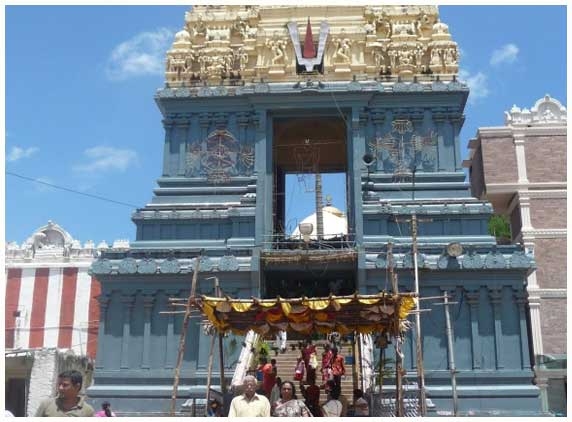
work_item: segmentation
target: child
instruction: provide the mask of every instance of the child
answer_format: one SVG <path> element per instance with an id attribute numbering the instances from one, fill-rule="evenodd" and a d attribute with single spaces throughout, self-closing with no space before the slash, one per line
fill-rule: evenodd
<path id="1" fill-rule="evenodd" d="M 297 364 L 295 370 L 294 378 L 296 381 L 300 381 L 303 379 L 305 370 L 305 364 L 302 358 L 300 356 L 297 361 Z"/>

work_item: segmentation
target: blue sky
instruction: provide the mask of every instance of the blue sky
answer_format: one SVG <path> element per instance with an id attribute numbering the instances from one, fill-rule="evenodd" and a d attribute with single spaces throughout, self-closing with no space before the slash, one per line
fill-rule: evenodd
<path id="1" fill-rule="evenodd" d="M 154 92 L 163 85 L 164 54 L 171 44 L 174 33 L 182 28 L 188 6 L 7 6 L 5 10 L 5 89 L 5 171 L 132 205 L 122 205 L 82 196 L 6 175 L 5 239 L 21 243 L 36 229 L 51 220 L 62 225 L 75 239 L 112 242 L 116 239 L 134 239 L 136 229 L 129 217 L 135 208 L 149 202 L 161 169 L 164 137 L 160 113 L 153 100 Z M 471 94 L 465 111 L 466 119 L 461 135 L 463 158 L 467 155 L 466 144 L 480 126 L 495 126 L 504 124 L 503 112 L 513 105 L 529 108 L 547 92 L 566 106 L 566 8 L 562 6 L 440 6 L 440 14 L 461 49 L 461 78 L 470 84 Z M 302 198 L 303 184 L 297 181 L 287 191 L 292 204 L 288 210 L 290 219 L 299 219 L 312 212 L 313 192 Z M 334 205 L 344 209 L 343 184 L 335 179 L 325 179 L 325 194 L 332 194 Z"/>

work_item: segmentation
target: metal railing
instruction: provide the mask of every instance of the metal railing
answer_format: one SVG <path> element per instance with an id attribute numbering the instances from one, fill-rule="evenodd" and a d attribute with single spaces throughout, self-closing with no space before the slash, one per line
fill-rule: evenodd
<path id="1" fill-rule="evenodd" d="M 312 235 L 308 238 L 304 239 L 303 234 L 295 235 L 275 234 L 265 236 L 263 243 L 263 250 L 299 250 L 342 251 L 354 250 L 356 245 L 355 234 L 339 234 L 333 233 L 331 234 L 325 233 L 319 240 L 316 235 Z"/>

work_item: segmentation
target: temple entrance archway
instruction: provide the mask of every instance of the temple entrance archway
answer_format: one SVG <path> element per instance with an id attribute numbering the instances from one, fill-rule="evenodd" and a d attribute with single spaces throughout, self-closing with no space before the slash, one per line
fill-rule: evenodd
<path id="1" fill-rule="evenodd" d="M 300 204 L 301 198 L 295 194 L 300 193 L 316 193 L 316 175 L 331 174 L 338 174 L 340 179 L 344 180 L 344 187 L 339 186 L 335 188 L 345 193 L 347 189 L 347 135 L 346 124 L 343 117 L 328 116 L 306 117 L 299 117 L 274 117 L 273 122 L 273 222 L 275 234 L 291 234 L 300 222 L 300 218 L 288 218 L 288 211 Z M 301 186 L 297 189 L 286 192 L 287 178 Z M 347 195 L 343 195 L 344 204 L 334 204 L 343 210 L 350 209 L 347 205 Z M 328 193 L 327 188 L 320 197 L 324 206 Z M 313 203 L 310 209 L 316 211 L 316 199 L 312 197 Z M 307 195 L 304 201 L 308 202 Z"/>

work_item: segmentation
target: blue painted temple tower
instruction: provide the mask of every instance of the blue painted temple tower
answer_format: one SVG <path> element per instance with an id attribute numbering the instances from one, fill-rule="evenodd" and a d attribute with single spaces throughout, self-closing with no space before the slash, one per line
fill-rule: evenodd
<path id="1" fill-rule="evenodd" d="M 201 256 L 198 293 L 214 294 L 212 276 L 216 276 L 225 295 L 237 298 L 365 293 L 370 294 L 389 289 L 388 264 L 395 266 L 401 291 L 414 291 L 411 216 L 418 216 L 418 260 L 421 297 L 453 295 L 456 304 L 451 307 L 460 414 L 534 415 L 541 411 L 537 388 L 532 383 L 525 278 L 535 265 L 530 256 L 516 246 L 498 246 L 486 227 L 492 211 L 490 204 L 471 197 L 462 167 L 459 136 L 469 89 L 457 80 L 458 48 L 434 6 L 196 6 L 186 14 L 184 25 L 167 54 L 166 83 L 155 95 L 165 130 L 163 168 L 150 203 L 132 214 L 137 237 L 128 250 L 108 250 L 91 267 L 102 285 L 100 330 L 94 384 L 87 392 L 93 400 L 111 399 L 115 408 L 126 412 L 156 414 L 168 411 L 183 315 L 159 313 L 168 310 L 168 297 L 188 297 L 196 256 Z M 285 233 L 285 181 L 288 174 L 341 172 L 346 175 L 348 233 L 333 239 L 317 239 L 305 245 Z M 438 409 L 452 409 L 444 308 L 422 300 L 421 330 L 427 395 Z M 204 397 L 210 341 L 197 317 L 190 320 L 179 388 L 180 404 L 190 397 Z M 224 340 L 226 375 L 230 380 L 241 352 L 243 337 L 227 336 Z M 410 333 L 404 343 L 404 365 L 415 381 L 415 337 Z M 388 260 L 388 243 L 393 245 L 393 260 Z M 314 258 L 304 261 L 300 247 Z M 218 378 L 219 367 L 215 356 L 214 379 Z"/>

